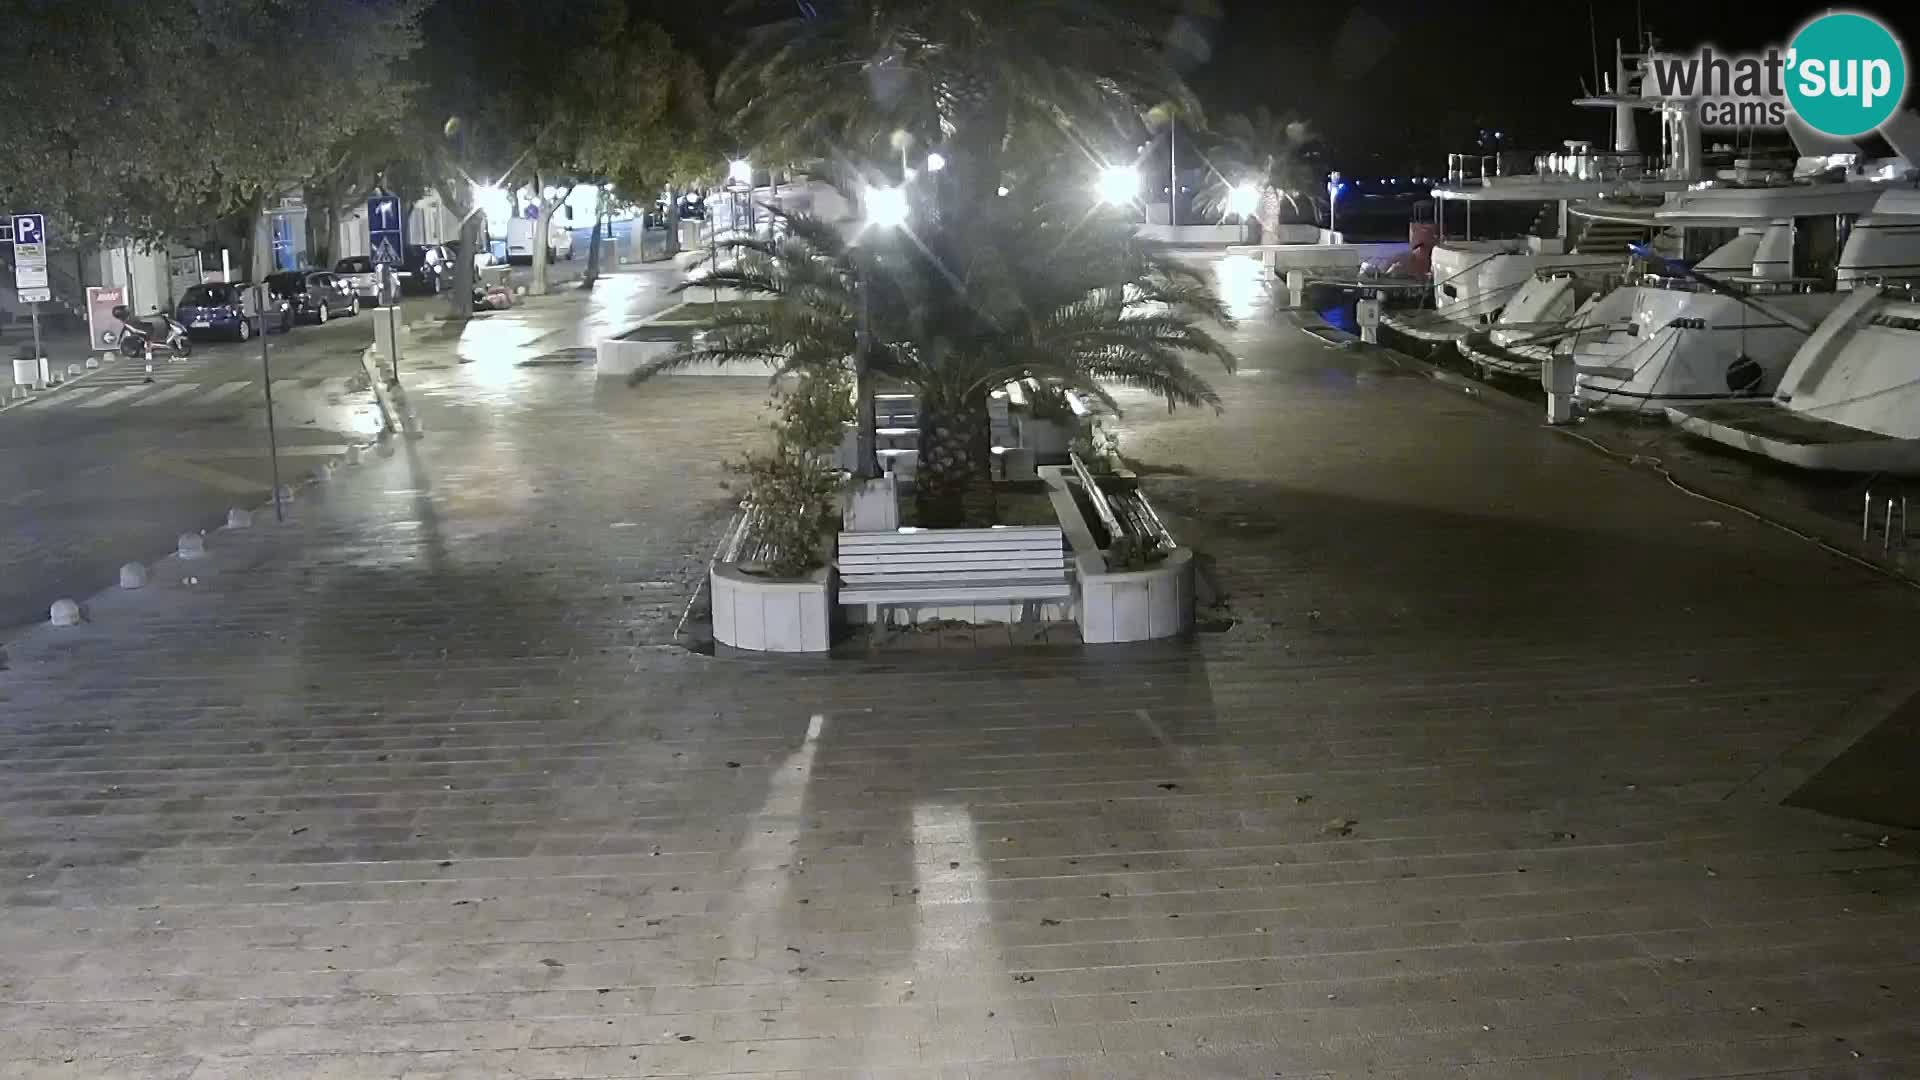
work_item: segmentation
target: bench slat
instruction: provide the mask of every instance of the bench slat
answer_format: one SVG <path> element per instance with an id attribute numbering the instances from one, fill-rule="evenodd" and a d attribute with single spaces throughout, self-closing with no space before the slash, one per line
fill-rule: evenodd
<path id="1" fill-rule="evenodd" d="M 1069 580 L 1065 570 L 1057 567 L 1027 571 L 1005 567 L 972 567 L 955 571 L 930 571 L 921 567 L 901 567 L 895 571 L 841 571 L 841 580 L 850 584 L 857 582 L 901 582 L 905 580 L 938 580 L 942 582 L 969 582 L 973 580 Z"/>
<path id="2" fill-rule="evenodd" d="M 838 602 L 845 606 L 876 604 L 914 604 L 927 605 L 978 600 L 1012 601 L 1017 600 L 1050 600 L 1071 598 L 1071 590 L 1065 586 L 1042 588 L 1032 588 L 1029 583 L 1012 583 L 1005 586 L 984 586 L 970 587 L 936 586 L 908 589 L 886 588 L 882 589 L 842 590 Z"/>
<path id="3" fill-rule="evenodd" d="M 933 547 L 959 543 L 971 544 L 984 543 L 988 544 L 1045 541 L 1060 542 L 1062 534 L 1058 526 L 1018 526 L 987 529 L 968 529 L 839 533 L 840 546 L 868 546 Z"/>
<path id="4" fill-rule="evenodd" d="M 842 554 L 835 560 L 841 567 L 854 566 L 862 567 L 912 565 L 946 566 L 951 565 L 991 565 L 1042 566 L 1063 564 L 1065 560 L 1062 551 L 1046 551 L 1011 553 L 979 552 L 928 553 L 911 558 L 857 554 Z"/>

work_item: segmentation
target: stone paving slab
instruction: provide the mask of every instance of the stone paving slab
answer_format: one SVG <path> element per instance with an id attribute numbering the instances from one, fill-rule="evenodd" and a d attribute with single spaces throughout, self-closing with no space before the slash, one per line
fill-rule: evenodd
<path id="1" fill-rule="evenodd" d="M 94 597 L 86 626 L 12 642 L 0 691 L 0 1074 L 34 1077 L 1219 1077 L 1900 1076 L 1920 1068 L 1920 861 L 1904 835 L 1778 805 L 1761 781 L 1911 675 L 1912 593 L 1432 386 L 1250 322 L 1238 334 L 1251 374 L 1223 379 L 1224 416 L 1135 410 L 1124 443 L 1177 534 L 1206 549 L 1236 623 L 1190 643 L 1113 649 L 974 648 L 785 662 L 711 657 L 680 649 L 681 617 L 729 511 L 719 463 L 755 434 L 764 388 L 744 380 L 665 380 L 631 392 L 563 368 L 431 372 L 409 390 L 426 432 L 296 500 L 290 525 L 211 535 L 207 561 L 160 564 L 148 590 Z"/>

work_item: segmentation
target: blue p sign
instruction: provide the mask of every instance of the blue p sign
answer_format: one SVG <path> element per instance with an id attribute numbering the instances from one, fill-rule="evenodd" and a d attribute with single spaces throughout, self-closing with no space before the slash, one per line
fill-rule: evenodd
<path id="1" fill-rule="evenodd" d="M 15 244 L 40 244 L 44 242 L 44 216 L 40 214 L 22 214 L 11 217 Z"/>

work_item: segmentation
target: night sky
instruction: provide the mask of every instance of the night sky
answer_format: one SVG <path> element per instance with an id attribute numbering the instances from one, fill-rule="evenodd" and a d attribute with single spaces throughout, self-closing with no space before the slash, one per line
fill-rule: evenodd
<path id="1" fill-rule="evenodd" d="M 1473 150 L 1475 133 L 1482 127 L 1504 128 L 1508 147 L 1543 151 L 1575 137 L 1610 142 L 1611 114 L 1570 104 L 1593 79 L 1593 39 L 1598 38 L 1601 70 L 1611 71 L 1614 37 L 1633 48 L 1637 10 L 1631 0 L 1592 5 L 1564 0 L 1453 0 L 1318 0 L 1310 4 L 1277 0 L 1221 0 L 1224 11 L 1211 58 L 1188 75 L 1211 111 L 1242 110 L 1257 105 L 1302 113 L 1323 133 L 1331 165 L 1364 174 L 1440 171 L 1447 152 Z M 1642 0 L 1640 14 L 1665 48 L 1691 48 L 1710 43 L 1729 50 L 1785 42 L 1801 23 L 1827 6 L 1698 0 L 1660 3 Z M 1869 4 L 1846 8 L 1882 16 L 1906 42 L 1920 42 L 1916 5 Z M 1598 35 L 1589 33 L 1589 11 Z"/>
<path id="2" fill-rule="evenodd" d="M 1472 151 L 1479 128 L 1502 128 L 1509 148 L 1543 152 L 1575 137 L 1610 146 L 1611 114 L 1570 104 L 1593 79 L 1595 43 L 1601 70 L 1611 71 L 1614 38 L 1634 47 L 1637 17 L 1670 49 L 1691 49 L 1708 43 L 1731 50 L 1785 42 L 1807 18 L 1831 8 L 1822 4 L 1687 0 L 1618 0 L 1592 4 L 1577 0 L 1216 0 L 1222 15 L 1192 24 L 1212 53 L 1186 73 L 1211 115 L 1260 106 L 1302 114 L 1322 134 L 1326 165 L 1360 175 L 1438 173 L 1449 151 Z M 790 16 L 794 0 L 752 0 L 744 4 L 674 0 L 630 0 L 635 15 L 660 22 L 713 69 L 724 63 L 737 30 L 759 18 Z M 1840 8 L 1878 15 L 1910 44 L 1910 65 L 1920 59 L 1920 4 L 1874 1 Z M 833 0 L 812 0 L 819 9 Z"/>

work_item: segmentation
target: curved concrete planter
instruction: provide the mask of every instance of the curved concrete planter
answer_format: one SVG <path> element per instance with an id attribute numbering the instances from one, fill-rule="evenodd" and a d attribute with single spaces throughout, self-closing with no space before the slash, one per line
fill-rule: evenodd
<path id="1" fill-rule="evenodd" d="M 718 643 L 747 651 L 803 653 L 825 653 L 830 646 L 830 618 L 833 608 L 830 570 L 823 568 L 803 579 L 777 579 L 754 576 L 729 563 L 716 563 L 710 573 L 714 637 Z"/>
<path id="2" fill-rule="evenodd" d="M 1175 546 L 1161 562 L 1140 571 L 1105 572 L 1103 559 L 1098 554 L 1078 556 L 1078 616 L 1083 639 L 1088 644 L 1130 642 L 1181 636 L 1192 629 L 1194 621 L 1194 600 L 1192 550 Z"/>

